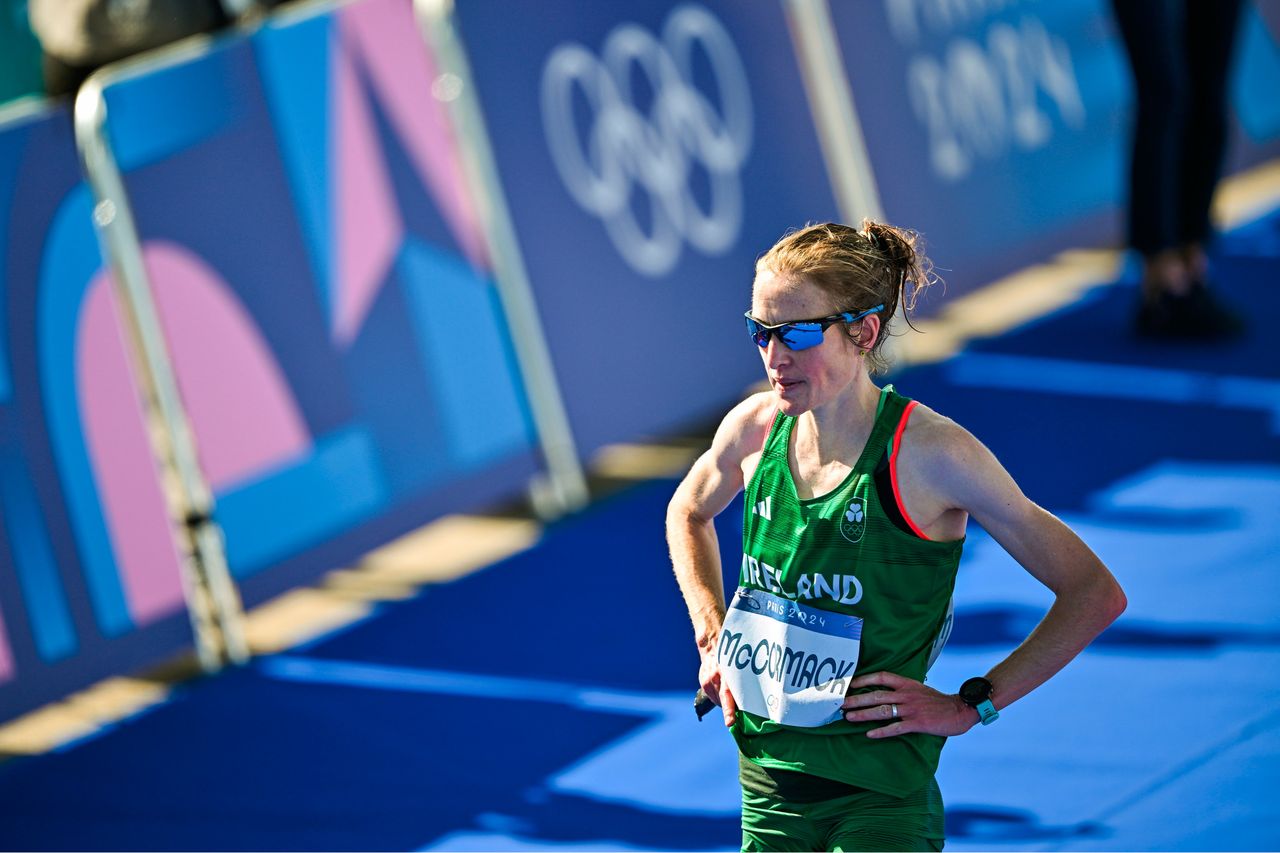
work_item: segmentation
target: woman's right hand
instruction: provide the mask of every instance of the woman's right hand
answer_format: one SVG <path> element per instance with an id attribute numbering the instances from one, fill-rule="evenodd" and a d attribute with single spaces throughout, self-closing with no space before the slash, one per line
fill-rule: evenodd
<path id="1" fill-rule="evenodd" d="M 726 727 L 732 726 L 736 718 L 737 705 L 727 685 L 723 685 L 715 653 L 702 654 L 699 676 L 699 680 L 702 690 L 711 701 L 722 708 Z"/>

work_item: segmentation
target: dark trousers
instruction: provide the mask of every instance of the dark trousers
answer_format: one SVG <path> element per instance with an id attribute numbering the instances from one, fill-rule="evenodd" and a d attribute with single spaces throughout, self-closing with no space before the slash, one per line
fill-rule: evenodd
<path id="1" fill-rule="evenodd" d="M 1128 209 L 1129 245 L 1145 255 L 1206 241 L 1210 234 L 1209 209 L 1222 166 L 1227 134 L 1227 78 L 1244 0 L 1112 0 L 1114 14 L 1125 44 L 1135 82 L 1136 114 L 1132 136 Z"/>

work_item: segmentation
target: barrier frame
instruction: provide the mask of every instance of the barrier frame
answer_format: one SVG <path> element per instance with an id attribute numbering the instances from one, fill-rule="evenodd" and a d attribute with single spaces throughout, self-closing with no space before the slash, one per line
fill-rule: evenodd
<path id="1" fill-rule="evenodd" d="M 515 236 L 515 230 L 501 186 L 483 115 L 476 99 L 465 48 L 453 17 L 454 0 L 412 0 L 421 35 L 437 60 L 446 89 L 442 94 L 463 144 L 459 148 L 466 180 L 480 203 L 482 224 L 492 255 L 498 289 L 512 332 L 512 344 L 524 379 L 537 432 L 549 471 L 545 479 L 535 478 L 529 491 L 533 508 L 541 517 L 549 519 L 585 506 L 589 498 L 588 487 L 526 269 Z"/>
<path id="2" fill-rule="evenodd" d="M 829 0 L 783 0 L 792 27 L 796 51 L 838 205 L 845 220 L 851 224 L 865 217 L 883 221 L 884 212 L 875 175 L 872 168 L 852 91 L 844 72 L 839 45 L 830 16 Z"/>
<path id="3" fill-rule="evenodd" d="M 105 87 L 208 54 L 217 37 L 200 34 L 159 51 L 106 66 L 93 73 L 82 86 L 75 100 L 74 125 L 83 168 L 94 199 L 93 219 L 124 321 L 126 348 L 142 390 L 141 404 L 149 425 L 149 442 L 167 488 L 162 489 L 172 520 L 182 567 L 182 585 L 195 640 L 197 657 L 204 672 L 215 672 L 225 664 L 243 664 L 249 657 L 241 599 L 227 563 L 224 536 L 216 521 L 213 494 L 198 459 L 194 438 L 161 327 L 126 188 L 107 133 L 108 114 Z"/>

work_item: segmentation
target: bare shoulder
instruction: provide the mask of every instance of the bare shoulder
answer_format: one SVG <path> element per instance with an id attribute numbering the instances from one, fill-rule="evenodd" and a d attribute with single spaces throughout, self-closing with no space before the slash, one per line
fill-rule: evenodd
<path id="1" fill-rule="evenodd" d="M 735 406 L 725 417 L 717 430 L 712 448 L 722 454 L 727 454 L 735 464 L 762 446 L 776 414 L 776 406 L 771 392 L 760 392 L 750 396 Z"/>
<path id="2" fill-rule="evenodd" d="M 995 497 L 992 490 L 1006 499 L 1017 492 L 1017 487 L 991 451 L 967 429 L 952 419 L 923 404 L 918 404 L 912 413 L 903 436 L 898 464 L 909 479 L 924 486 L 944 506 L 973 510 L 980 504 Z"/>
<path id="3" fill-rule="evenodd" d="M 909 446 L 911 455 L 930 465 L 948 465 L 963 461 L 965 457 L 983 446 L 969 431 L 952 419 L 918 401 L 912 411 L 903 435 L 903 453 Z"/>
<path id="4" fill-rule="evenodd" d="M 753 395 L 735 406 L 724 418 L 718 428 L 710 448 L 695 461 L 673 497 L 669 510 L 669 517 L 692 519 L 705 523 L 724 510 L 745 483 L 745 470 L 759 453 L 773 418 L 772 394 L 767 393 Z"/>

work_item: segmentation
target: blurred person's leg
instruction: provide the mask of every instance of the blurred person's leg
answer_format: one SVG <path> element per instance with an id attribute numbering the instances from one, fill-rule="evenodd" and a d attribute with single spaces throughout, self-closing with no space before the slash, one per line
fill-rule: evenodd
<path id="1" fill-rule="evenodd" d="M 1205 262 L 1201 246 L 1208 233 L 1208 206 L 1219 171 L 1225 142 L 1225 82 L 1240 0 L 1223 4 L 1194 0 L 1113 0 L 1112 5 L 1134 76 L 1136 107 L 1130 168 L 1129 243 L 1143 258 L 1142 294 L 1135 320 L 1135 332 L 1146 337 L 1211 340 L 1233 336 L 1243 328 L 1239 318 L 1212 295 L 1203 280 Z M 1217 71 L 1205 78 L 1210 62 Z M 1199 127 L 1207 120 L 1213 127 Z"/>
<path id="2" fill-rule="evenodd" d="M 1127 225 L 1129 245 L 1144 257 L 1144 290 L 1150 298 L 1165 289 L 1180 291 L 1186 287 L 1179 260 L 1176 210 L 1180 192 L 1178 181 L 1188 88 L 1182 48 L 1183 4 L 1174 0 L 1113 0 L 1113 11 L 1123 39 L 1132 72 L 1136 105 L 1131 142 Z"/>
<path id="3" fill-rule="evenodd" d="M 1210 210 L 1213 195 L 1221 173 L 1228 133 L 1228 79 L 1244 4 L 1242 0 L 1217 0 L 1211 3 L 1188 2 L 1184 42 L 1189 91 L 1186 137 L 1182 149 L 1182 197 L 1179 207 L 1178 236 L 1193 278 L 1202 281 L 1207 277 L 1207 262 L 1204 249 L 1211 235 Z"/>

